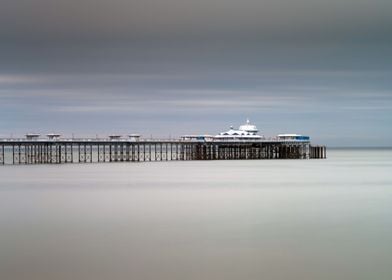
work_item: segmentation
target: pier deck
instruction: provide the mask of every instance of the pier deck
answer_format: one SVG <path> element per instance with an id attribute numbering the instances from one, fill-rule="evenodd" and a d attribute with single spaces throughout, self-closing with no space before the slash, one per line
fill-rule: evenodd
<path id="1" fill-rule="evenodd" d="M 326 146 L 312 146 L 310 141 L 293 141 L 271 140 L 244 141 L 239 140 L 223 141 L 169 140 L 142 139 L 135 141 L 127 139 L 63 139 L 0 139 L 0 164 L 45 164 L 111 162 L 139 162 L 185 160 L 221 160 L 254 159 L 303 159 L 326 158 Z"/>

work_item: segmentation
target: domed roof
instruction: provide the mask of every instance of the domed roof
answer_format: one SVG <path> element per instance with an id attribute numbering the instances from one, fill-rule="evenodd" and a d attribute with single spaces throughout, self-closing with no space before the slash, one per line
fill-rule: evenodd
<path id="1" fill-rule="evenodd" d="M 239 128 L 239 130 L 244 131 L 250 132 L 257 133 L 258 131 L 257 127 L 255 125 L 251 124 L 250 123 L 249 119 L 247 119 L 246 124 L 241 125 Z"/>

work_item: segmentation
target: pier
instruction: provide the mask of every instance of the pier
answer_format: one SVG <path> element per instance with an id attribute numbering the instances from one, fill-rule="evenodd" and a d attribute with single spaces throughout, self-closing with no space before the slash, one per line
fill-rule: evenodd
<path id="1" fill-rule="evenodd" d="M 46 139 L 41 139 L 34 135 L 21 139 L 0 139 L 0 164 L 12 164 L 16 165 L 27 164 L 52 164 L 75 163 L 132 162 L 171 161 L 204 160 L 252 160 L 275 159 L 321 159 L 326 158 L 326 146 L 312 146 L 309 140 L 279 140 L 273 139 L 251 140 L 215 140 L 211 141 L 203 140 L 174 140 L 134 139 L 123 139 L 116 137 L 93 139 L 63 139 L 54 134 Z"/>
<path id="2" fill-rule="evenodd" d="M 32 133 L 26 134 L 26 138 L 18 138 L 0 139 L 0 164 L 51 164 L 74 163 L 133 162 L 204 160 L 207 160 L 295 159 L 321 159 L 326 158 L 326 146 L 312 146 L 309 136 L 294 134 L 280 134 L 273 138 L 266 138 L 258 133 L 257 127 L 248 120 L 236 130 L 231 126 L 229 130 L 214 136 L 210 135 L 185 135 L 177 139 L 142 139 L 139 134 L 130 134 L 128 139 L 117 134 L 108 136 L 108 138 L 61 138 L 61 134 L 53 133 L 47 134 L 45 138 L 40 138 L 40 134 Z"/>

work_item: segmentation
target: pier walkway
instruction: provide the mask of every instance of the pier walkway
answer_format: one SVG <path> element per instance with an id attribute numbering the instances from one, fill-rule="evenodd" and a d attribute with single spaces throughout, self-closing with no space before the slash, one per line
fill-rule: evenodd
<path id="1" fill-rule="evenodd" d="M 185 160 L 225 160 L 256 159 L 317 159 L 326 158 L 326 146 L 312 146 L 310 141 L 290 140 L 292 141 L 267 139 L 253 141 L 237 140 L 229 140 L 215 141 L 144 139 L 133 140 L 127 139 L 108 139 L 104 138 L 94 139 L 67 139 L 63 138 L 53 139 L 0 139 L 0 164 L 46 164 L 115 162 L 139 162 Z"/>

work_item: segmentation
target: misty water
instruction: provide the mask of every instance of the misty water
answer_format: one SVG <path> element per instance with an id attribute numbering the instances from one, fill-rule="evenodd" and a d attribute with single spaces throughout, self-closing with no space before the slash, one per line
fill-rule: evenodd
<path id="1" fill-rule="evenodd" d="M 327 160 L 255 160 L 121 163 L 9 166 L 0 166 L 0 279 L 12 280 L 81 279 L 89 280 L 126 279 L 272 279 L 326 279 L 366 279 L 389 280 L 392 276 L 392 149 L 337 150 L 329 150 Z"/>

